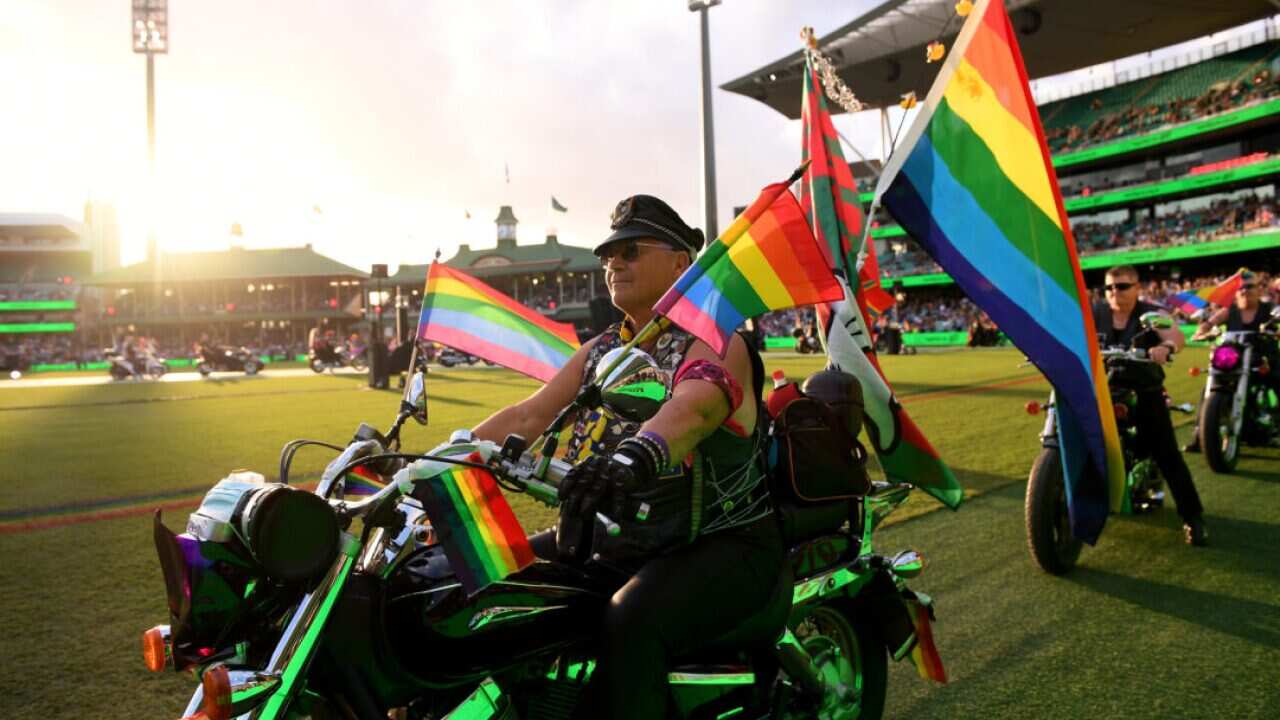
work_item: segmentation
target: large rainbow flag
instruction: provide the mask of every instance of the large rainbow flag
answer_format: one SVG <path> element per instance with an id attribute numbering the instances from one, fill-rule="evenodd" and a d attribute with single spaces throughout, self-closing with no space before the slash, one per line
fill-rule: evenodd
<path id="1" fill-rule="evenodd" d="M 1189 315 L 1207 307 L 1210 303 L 1223 307 L 1230 306 L 1243 282 L 1243 276 L 1246 270 L 1242 268 L 1234 274 L 1215 286 L 1210 286 L 1191 291 L 1183 291 L 1173 296 L 1174 301 L 1178 308 Z"/>
<path id="2" fill-rule="evenodd" d="M 424 507 L 453 570 L 467 593 L 472 594 L 534 562 L 535 557 L 525 534 L 490 472 L 476 467 L 453 465 L 431 477 L 416 481 L 421 491 L 414 495 L 423 501 Z M 483 462 L 477 453 L 467 459 L 475 462 Z"/>
<path id="3" fill-rule="evenodd" d="M 1123 494 L 1123 461 L 1108 388 L 1075 246 L 1015 35 L 1001 0 L 980 0 L 967 19 L 910 131 L 890 159 L 876 190 L 877 201 L 922 245 L 967 294 L 1033 362 L 1056 388 L 1059 434 L 1073 534 L 1091 543 L 1097 540 L 1110 510 L 1119 511 Z"/>
<path id="4" fill-rule="evenodd" d="M 963 501 L 963 488 L 896 398 L 876 358 L 867 327 L 866 314 L 881 314 L 893 304 L 893 297 L 881 289 L 873 242 L 867 244 L 863 267 L 855 271 L 858 277 L 857 292 L 844 287 L 844 297 L 829 306 L 821 305 L 818 310 L 827 339 L 826 345 L 830 366 L 857 376 L 862 386 L 866 413 L 865 427 L 887 477 L 914 484 L 954 509 Z M 815 68 L 807 68 L 803 98 L 803 157 L 811 161 L 803 179 L 801 203 L 818 239 L 828 238 L 828 264 L 848 277 L 854 274 L 862 240 L 863 218 L 852 173 L 844 159 Z"/>
<path id="5" fill-rule="evenodd" d="M 429 268 L 418 330 L 418 338 L 441 343 L 546 382 L 566 363 L 580 345 L 572 325 L 549 320 L 475 278 L 434 261 Z"/>
<path id="6" fill-rule="evenodd" d="M 787 181 L 766 186 L 759 196 L 681 276 L 652 309 L 705 342 L 723 358 L 730 336 L 745 320 L 770 311 L 840 299 L 844 295 L 830 270 L 796 199 L 787 188 L 797 177 Z"/>

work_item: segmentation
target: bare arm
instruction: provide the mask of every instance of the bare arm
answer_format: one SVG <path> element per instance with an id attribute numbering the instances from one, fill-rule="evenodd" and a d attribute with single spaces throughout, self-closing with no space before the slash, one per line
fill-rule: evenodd
<path id="1" fill-rule="evenodd" d="M 1193 338 L 1198 340 L 1211 333 L 1214 328 L 1226 322 L 1229 311 L 1227 308 L 1219 308 L 1206 318 L 1199 326 Z"/>
<path id="2" fill-rule="evenodd" d="M 715 384 L 701 380 L 687 380 L 676 385 L 670 398 L 655 416 L 643 425 L 641 430 L 658 433 L 666 441 L 673 463 L 683 458 L 730 417 L 730 403 L 724 392 Z M 726 358 L 722 360 L 704 343 L 696 341 L 689 351 L 689 361 L 704 359 L 724 366 L 744 390 L 744 402 L 734 413 L 735 419 L 744 427 L 754 427 L 757 409 L 753 401 L 752 374 L 746 347 L 740 336 L 735 334 L 732 338 Z"/>
<path id="3" fill-rule="evenodd" d="M 531 441 L 548 427 L 557 414 L 574 400 L 578 393 L 589 350 L 597 340 L 593 339 L 582 346 L 549 382 L 526 399 L 496 412 L 473 429 L 473 433 L 481 439 L 502 443 L 509 434 L 519 434 Z"/>

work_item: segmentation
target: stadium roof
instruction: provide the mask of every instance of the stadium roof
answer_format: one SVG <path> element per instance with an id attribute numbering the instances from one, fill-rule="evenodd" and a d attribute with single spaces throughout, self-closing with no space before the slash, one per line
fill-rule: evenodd
<path id="1" fill-rule="evenodd" d="M 1280 11 L 1280 7 L 1265 0 L 1025 0 L 1005 0 L 1018 36 L 1029 76 L 1033 79 L 1062 73 L 1179 43 L 1270 16 Z M 925 64 L 925 46 L 940 36 L 949 49 L 961 26 L 954 12 L 955 0 L 887 0 L 853 21 L 820 38 L 818 47 L 837 65 L 839 75 L 868 107 L 882 107 L 897 104 L 902 94 L 912 90 L 923 98 L 942 63 Z M 722 85 L 723 89 L 757 99 L 790 118 L 800 118 L 804 60 L 801 50 Z M 829 103 L 832 113 L 842 111 L 833 103 Z"/>
<path id="2" fill-rule="evenodd" d="M 83 230 L 81 223 L 63 215 L 57 214 L 33 213 L 0 213 L 0 234 L 7 234 L 16 230 L 25 235 L 35 235 L 79 238 Z"/>
<path id="3" fill-rule="evenodd" d="M 368 273 L 352 268 L 316 252 L 308 245 L 299 248 L 245 249 L 237 247 L 222 251 L 181 253 L 162 253 L 162 261 L 158 271 L 151 259 L 142 262 L 96 274 L 83 284 L 87 285 L 139 285 L 159 282 L 174 283 L 201 282 L 219 280 L 296 278 L 307 277 L 339 277 L 365 279 Z"/>
<path id="4" fill-rule="evenodd" d="M 460 270 L 477 277 L 496 277 L 558 271 L 584 272 L 599 270 L 599 261 L 590 249 L 560 244 L 554 236 L 549 236 L 543 243 L 535 245 L 519 245 L 509 240 L 500 240 L 495 248 L 473 249 L 467 244 L 462 244 L 456 254 L 444 263 L 449 267 Z M 388 282 L 397 285 L 415 285 L 424 283 L 429 265 L 401 265 Z"/>

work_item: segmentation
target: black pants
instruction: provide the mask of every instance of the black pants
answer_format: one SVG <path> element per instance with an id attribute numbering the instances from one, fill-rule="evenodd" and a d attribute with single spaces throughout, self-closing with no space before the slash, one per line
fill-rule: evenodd
<path id="1" fill-rule="evenodd" d="M 648 562 L 613 595 L 602 620 L 599 656 L 585 699 L 574 717 L 649 720 L 667 717 L 669 696 L 666 678 L 672 659 L 705 646 L 733 629 L 764 608 L 780 575 L 785 552 L 776 520 L 770 516 L 749 526 L 715 533 Z M 554 557 L 554 540 L 543 533 L 533 539 L 534 551 L 544 557 Z"/>
<path id="2" fill-rule="evenodd" d="M 1138 430 L 1138 440 L 1151 454 L 1167 484 L 1176 504 L 1179 515 L 1185 520 L 1197 518 L 1202 514 L 1203 508 L 1189 470 L 1178 447 L 1170 415 L 1162 390 L 1137 392 L 1137 405 L 1133 417 Z"/>

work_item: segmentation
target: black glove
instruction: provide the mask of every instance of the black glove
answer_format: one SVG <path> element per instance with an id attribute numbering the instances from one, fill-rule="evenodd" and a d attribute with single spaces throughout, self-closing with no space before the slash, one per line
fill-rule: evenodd
<path id="1" fill-rule="evenodd" d="M 620 518 L 625 508 L 625 501 L 631 493 L 650 484 L 656 473 L 653 461 L 641 450 L 623 446 L 609 456 L 595 455 L 574 467 L 566 476 L 560 485 L 561 514 L 579 517 L 590 522 L 599 507 L 607 503 L 615 519 Z"/>

